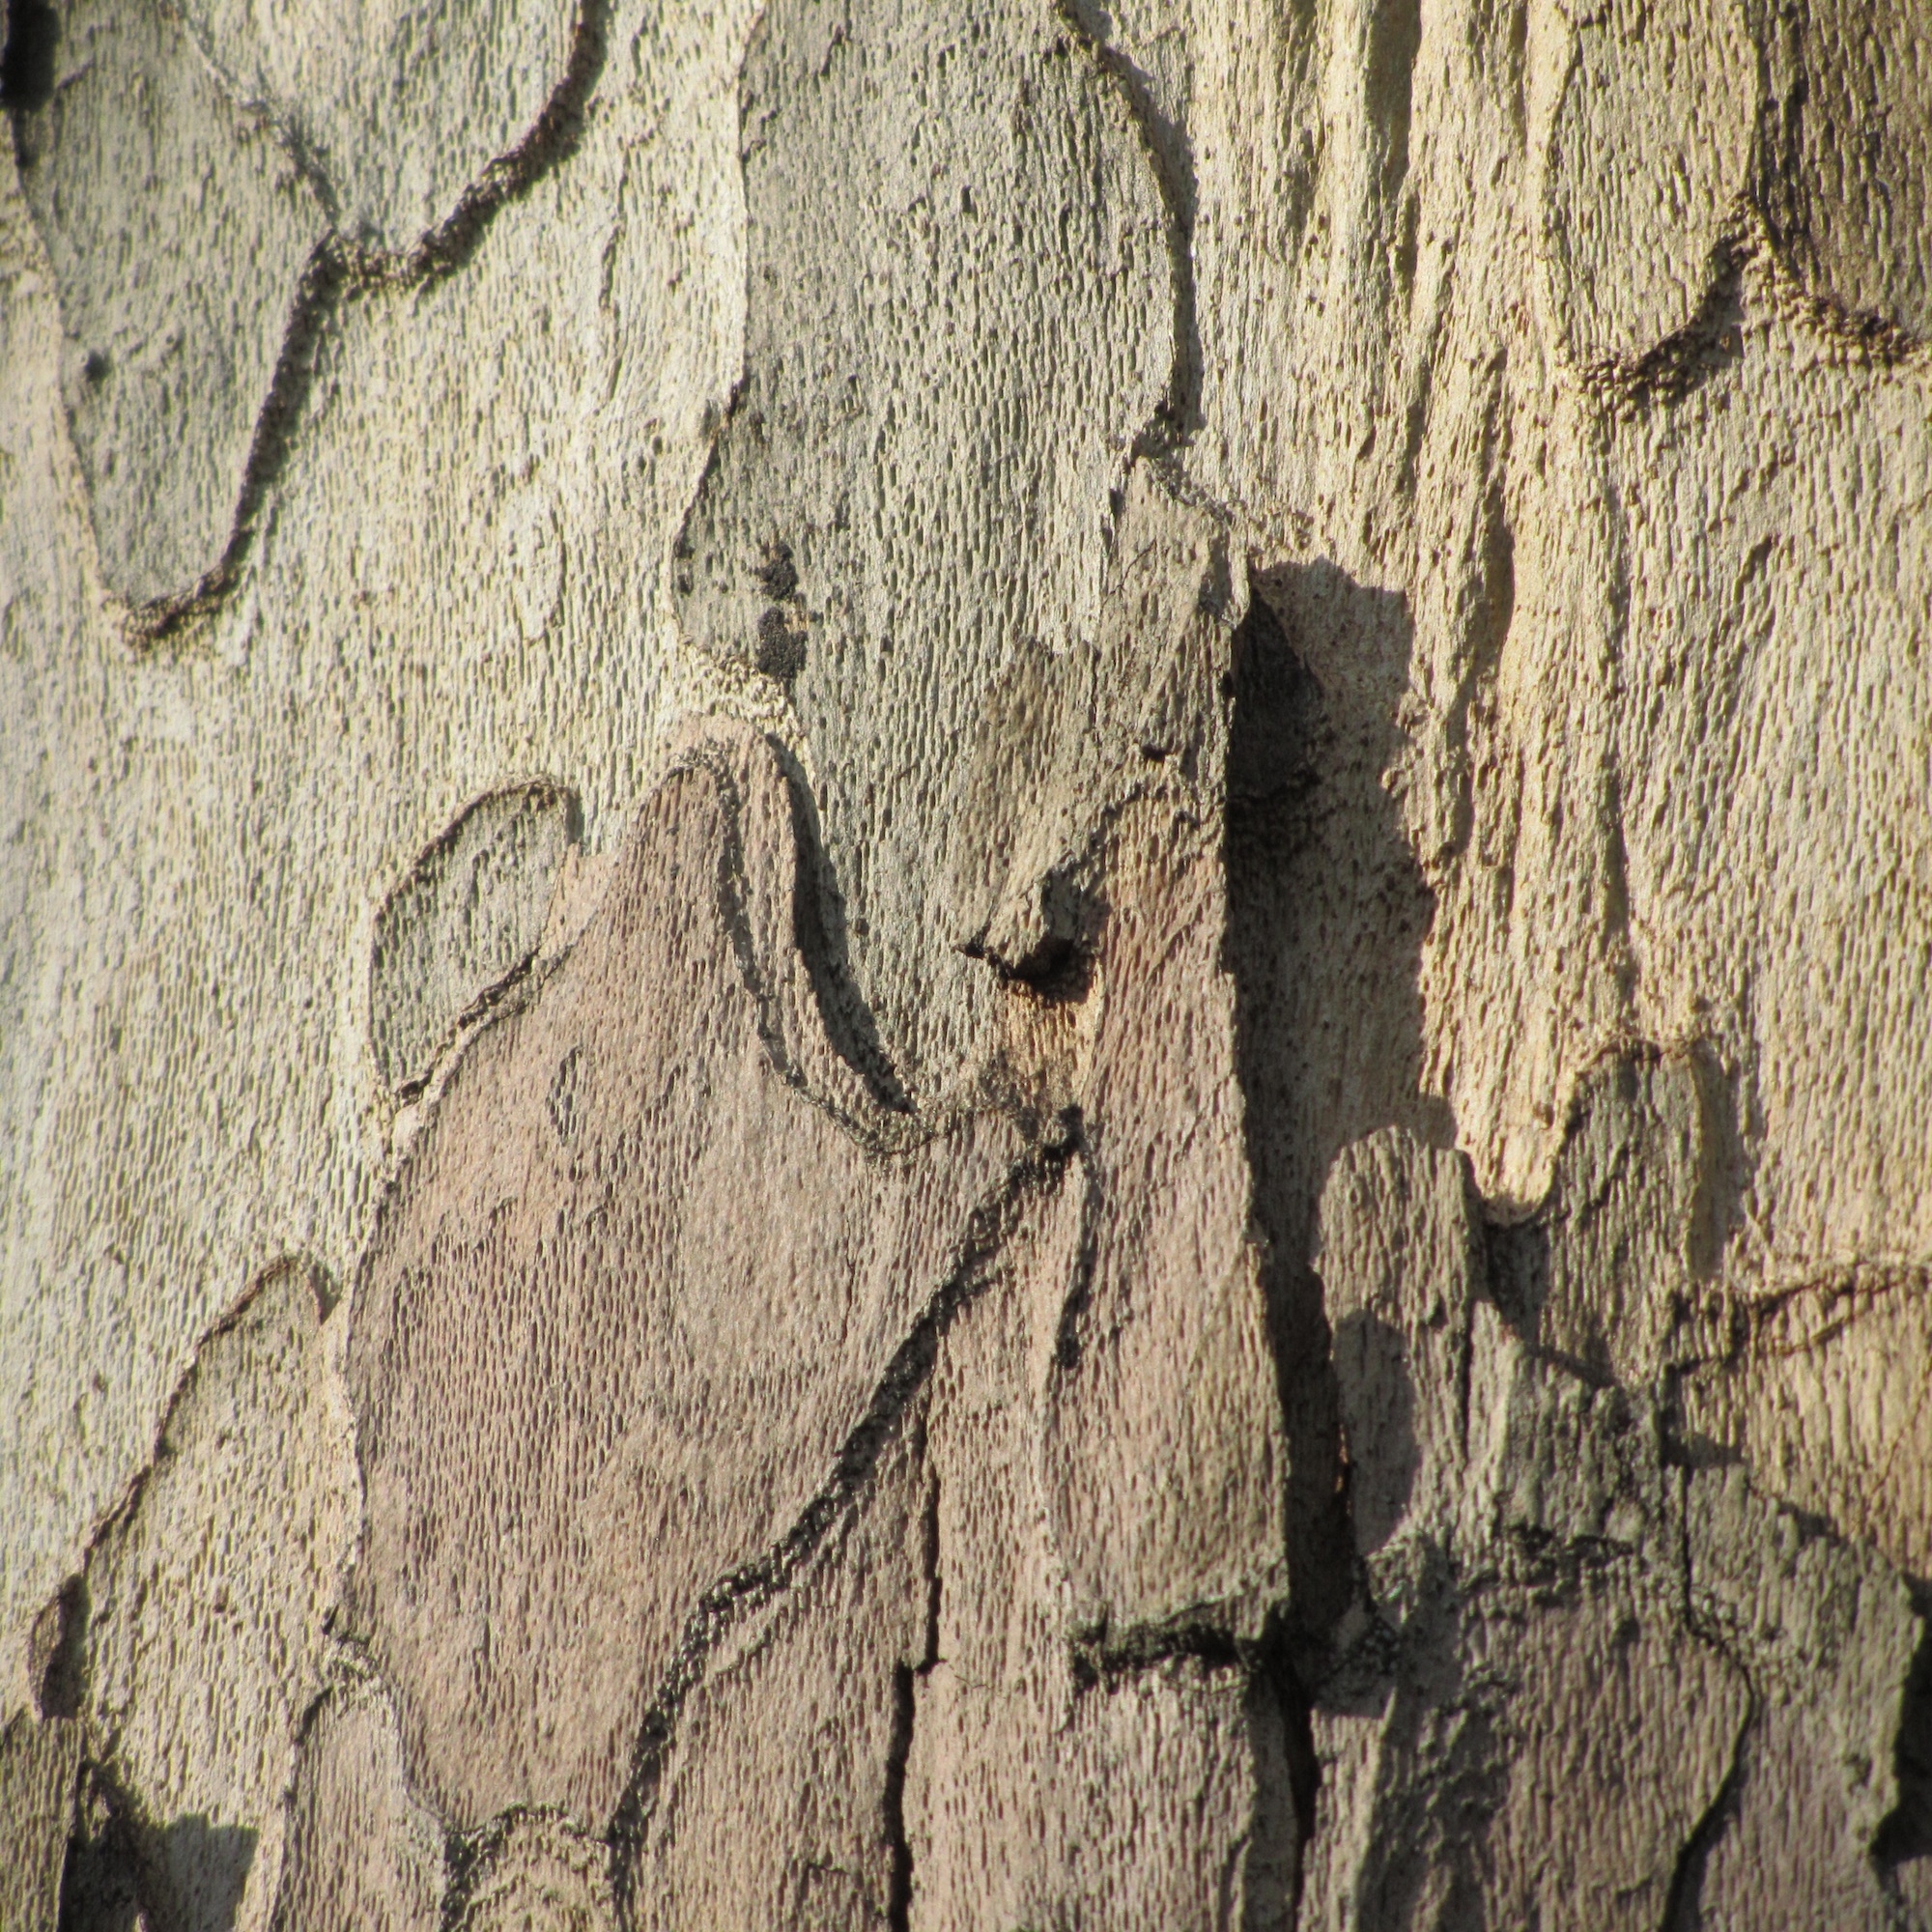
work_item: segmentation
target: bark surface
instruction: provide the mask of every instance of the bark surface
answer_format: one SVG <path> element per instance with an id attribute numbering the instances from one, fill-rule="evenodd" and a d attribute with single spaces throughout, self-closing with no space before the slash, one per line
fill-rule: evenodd
<path id="1" fill-rule="evenodd" d="M 1932 22 L 1915 0 L 704 0 L 7 1 L 0 142 L 0 1926 L 80 1932 L 883 1927 L 883 1932 L 1932 1929 Z"/>

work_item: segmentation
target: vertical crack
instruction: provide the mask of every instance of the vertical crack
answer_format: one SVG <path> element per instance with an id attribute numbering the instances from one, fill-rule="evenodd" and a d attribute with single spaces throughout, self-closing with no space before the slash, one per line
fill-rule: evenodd
<path id="1" fill-rule="evenodd" d="M 1318 1804 L 1321 1779 L 1321 1765 L 1312 1726 L 1313 1702 L 1282 1646 L 1275 1650 L 1269 1679 L 1280 1709 L 1291 1799 L 1295 1824 L 1294 1860 L 1286 1919 L 1291 1931 L 1298 1926 L 1305 1891 L 1309 1852 L 1317 1833 Z"/>
<path id="2" fill-rule="evenodd" d="M 939 1638 L 943 1590 L 940 1550 L 940 1487 L 936 1470 L 929 1479 L 924 1525 L 924 1569 L 927 1584 L 927 1597 L 924 1649 L 918 1675 L 926 1676 L 940 1661 Z"/>
<path id="3" fill-rule="evenodd" d="M 905 1790 L 915 1725 L 918 1680 L 928 1675 L 939 1661 L 939 1634 L 942 1599 L 940 1546 L 939 1481 L 936 1471 L 929 1471 L 923 1515 L 923 1566 L 926 1588 L 923 1655 L 917 1666 L 902 1663 L 895 1668 L 893 1684 L 893 1723 L 886 1763 L 883 1801 L 885 1837 L 889 1854 L 887 1918 L 889 1932 L 908 1932 L 913 1895 L 914 1859 L 905 1817 Z"/>
<path id="4" fill-rule="evenodd" d="M 952 1268 L 899 1345 L 859 1420 L 839 1448 L 827 1480 L 778 1544 L 722 1577 L 700 1596 L 638 1731 L 630 1777 L 608 1833 L 611 1889 L 620 1927 L 635 1927 L 638 1864 L 668 1756 L 686 1702 L 705 1679 L 711 1654 L 750 1615 L 786 1591 L 841 1522 L 862 1509 L 866 1487 L 935 1366 L 941 1342 L 956 1319 L 990 1283 L 999 1255 L 1032 1199 L 1056 1187 L 1077 1147 L 1077 1122 L 1065 1118 L 1060 1137 L 1024 1153 L 968 1218 Z"/>

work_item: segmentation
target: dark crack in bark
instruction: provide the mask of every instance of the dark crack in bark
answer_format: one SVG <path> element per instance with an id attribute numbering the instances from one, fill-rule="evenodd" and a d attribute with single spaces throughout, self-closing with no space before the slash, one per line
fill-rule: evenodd
<path id="1" fill-rule="evenodd" d="M 894 1354 L 862 1415 L 837 1453 L 828 1478 L 781 1540 L 764 1553 L 735 1568 L 704 1593 L 689 1616 L 677 1653 L 661 1679 L 634 1746 L 630 1777 L 609 1832 L 611 1884 L 621 1926 L 636 1925 L 636 1863 L 684 1707 L 706 1674 L 711 1655 L 743 1620 L 784 1593 L 839 1524 L 859 1513 L 879 1462 L 933 1371 L 941 1342 L 954 1321 L 991 1281 L 1001 1253 L 1032 1200 L 1057 1186 L 1078 1142 L 1078 1120 L 1065 1118 L 1059 1138 L 1044 1142 L 1016 1160 L 1002 1182 L 969 1216 L 951 1269 Z"/>
<path id="2" fill-rule="evenodd" d="M 1761 1714 L 1760 1700 L 1753 1689 L 1746 1717 L 1733 1746 L 1731 1760 L 1722 1782 L 1680 1851 L 1667 1893 L 1661 1932 L 1697 1932 L 1702 1922 L 1701 1904 L 1703 1883 L 1711 1855 L 1737 1813 L 1747 1774 L 1750 1742 L 1757 1729 Z"/>

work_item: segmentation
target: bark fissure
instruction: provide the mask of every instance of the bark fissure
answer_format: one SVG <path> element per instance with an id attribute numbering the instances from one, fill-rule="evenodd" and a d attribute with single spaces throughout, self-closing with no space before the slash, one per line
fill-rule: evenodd
<path id="1" fill-rule="evenodd" d="M 1753 1690 L 1747 1717 L 1737 1736 L 1723 1781 L 1680 1851 L 1673 1869 L 1660 1932 L 1698 1932 L 1702 1919 L 1701 1907 L 1706 1871 L 1713 1851 L 1734 1818 L 1748 1771 L 1749 1744 L 1761 1719 L 1758 1698 Z"/>
<path id="2" fill-rule="evenodd" d="M 894 1354 L 863 1413 L 838 1452 L 829 1477 L 778 1544 L 764 1554 L 734 1569 L 706 1591 L 689 1616 L 676 1655 L 661 1677 L 639 1731 L 627 1784 L 610 1829 L 612 1887 L 623 1924 L 635 1923 L 635 1866 L 683 1708 L 705 1676 L 710 1656 L 743 1620 L 786 1591 L 841 1522 L 863 1509 L 867 1486 L 914 1400 L 930 1378 L 942 1341 L 953 1322 L 992 1280 L 1001 1251 L 1032 1199 L 1057 1185 L 1077 1143 L 1077 1122 L 1065 1121 L 1062 1140 L 1044 1144 L 1016 1161 L 999 1189 L 971 1214 L 951 1270 Z"/>

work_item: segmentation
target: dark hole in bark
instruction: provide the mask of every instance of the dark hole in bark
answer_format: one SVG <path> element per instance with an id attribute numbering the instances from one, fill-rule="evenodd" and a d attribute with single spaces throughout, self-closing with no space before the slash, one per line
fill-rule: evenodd
<path id="1" fill-rule="evenodd" d="M 37 1708 L 42 1719 L 79 1719 L 86 1704 L 86 1628 L 90 1599 L 84 1574 L 69 1577 L 54 1600 L 37 1621 L 30 1642 L 30 1666 L 36 1681 Z"/>

